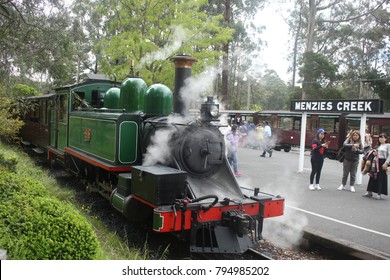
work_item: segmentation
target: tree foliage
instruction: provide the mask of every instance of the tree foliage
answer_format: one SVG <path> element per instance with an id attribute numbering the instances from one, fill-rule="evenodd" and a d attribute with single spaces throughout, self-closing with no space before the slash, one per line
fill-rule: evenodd
<path id="1" fill-rule="evenodd" d="M 0 95 L 0 140 L 3 139 L 7 141 L 12 141 L 16 139 L 19 131 L 22 126 L 23 126 L 24 122 L 18 118 L 15 118 L 9 108 L 10 108 L 12 104 L 12 100 L 10 100 L 10 99 Z"/>
<path id="2" fill-rule="evenodd" d="M 11 93 L 10 97 L 12 97 L 16 98 L 32 96 L 39 95 L 39 92 L 34 88 L 30 86 L 22 84 L 17 84 L 11 89 Z"/>
<path id="3" fill-rule="evenodd" d="M 169 86 L 173 86 L 173 67 L 167 59 L 171 56 L 177 54 L 189 54 L 199 59 L 198 63 L 193 68 L 195 73 L 204 70 L 206 65 L 217 64 L 221 54 L 218 50 L 218 46 L 228 41 L 232 37 L 233 29 L 221 27 L 221 16 L 210 16 L 199 9 L 208 1 L 193 1 L 145 0 L 137 1 L 133 0 L 117 1 L 106 0 L 100 2 L 98 9 L 105 19 L 101 24 L 105 37 L 98 46 L 102 53 L 101 63 L 103 71 L 109 74 L 114 74 L 123 79 L 129 71 L 133 59 L 136 69 L 148 84 L 159 82 L 165 83 Z"/>
<path id="4" fill-rule="evenodd" d="M 279 78 L 276 72 L 272 70 L 268 70 L 262 78 L 261 78 L 259 83 L 255 89 L 254 95 L 257 95 L 258 101 L 252 100 L 255 102 L 262 105 L 263 108 L 269 110 L 278 110 L 287 109 L 286 104 L 286 100 L 288 96 L 288 92 L 287 87 L 283 81 Z"/>
<path id="5" fill-rule="evenodd" d="M 67 36 L 68 20 L 68 14 L 63 8 L 62 1 L 54 0 L 10 0 L 0 2 L 0 46 L 0 81 L 7 82 L 10 75 L 20 75 L 33 77 L 39 77 L 53 81 L 67 82 L 72 72 L 71 54 L 74 50 L 71 37 Z"/>
<path id="6" fill-rule="evenodd" d="M 337 84 L 327 85 L 328 88 L 332 86 L 338 90 L 330 92 L 328 98 L 335 95 L 342 98 L 359 97 L 359 81 L 374 68 L 383 74 L 389 74 L 389 50 L 388 39 L 390 35 L 389 23 L 390 13 L 386 0 L 364 1 L 336 1 L 326 0 L 322 1 L 314 0 L 305 1 L 299 0 L 291 17 L 290 25 L 296 36 L 296 45 L 294 57 L 299 58 L 303 64 L 308 64 L 301 67 L 300 75 L 302 79 L 304 92 L 310 97 L 313 92 L 310 83 L 317 82 L 323 89 L 323 82 L 313 80 L 311 76 L 318 74 L 315 69 L 309 67 L 318 67 L 305 58 L 307 53 L 313 53 L 323 56 L 332 64 L 338 66 L 337 77 L 338 82 L 341 86 L 335 87 Z M 329 71 L 328 64 L 322 64 L 325 68 L 321 71 L 325 73 Z"/>

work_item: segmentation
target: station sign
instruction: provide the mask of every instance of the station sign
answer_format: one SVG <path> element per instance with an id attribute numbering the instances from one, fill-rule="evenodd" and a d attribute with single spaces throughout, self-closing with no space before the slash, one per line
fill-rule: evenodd
<path id="1" fill-rule="evenodd" d="M 338 113 L 354 113 L 379 114 L 383 114 L 383 100 L 375 99 L 361 99 L 357 100 L 295 100 L 291 101 L 290 111 L 309 112 L 315 112 Z"/>

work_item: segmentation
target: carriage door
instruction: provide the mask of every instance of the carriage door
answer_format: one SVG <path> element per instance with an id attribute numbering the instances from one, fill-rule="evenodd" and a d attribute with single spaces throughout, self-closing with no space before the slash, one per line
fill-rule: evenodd
<path id="1" fill-rule="evenodd" d="M 63 150 L 67 145 L 67 134 L 68 112 L 68 94 L 61 94 L 56 96 L 55 105 L 51 112 L 51 128 L 50 145 L 58 149 Z"/>

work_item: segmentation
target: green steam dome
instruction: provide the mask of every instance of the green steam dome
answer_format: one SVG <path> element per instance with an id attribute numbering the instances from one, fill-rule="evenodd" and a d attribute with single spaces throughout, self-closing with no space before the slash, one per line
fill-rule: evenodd
<path id="1" fill-rule="evenodd" d="M 148 88 L 145 96 L 144 107 L 144 112 L 147 114 L 165 115 L 169 115 L 172 111 L 172 97 L 173 95 L 171 90 L 166 86 L 162 84 L 154 84 Z"/>

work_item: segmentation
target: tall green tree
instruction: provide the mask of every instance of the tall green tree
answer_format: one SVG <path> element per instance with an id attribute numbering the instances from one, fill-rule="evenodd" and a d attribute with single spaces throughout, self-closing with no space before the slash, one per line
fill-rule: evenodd
<path id="1" fill-rule="evenodd" d="M 54 81 L 59 80 L 66 82 L 70 71 L 73 47 L 72 42 L 67 35 L 69 21 L 69 17 L 61 1 L 53 0 L 9 0 L 0 2 L 0 79 L 4 82 L 9 82 L 10 75 L 16 75 L 36 78 L 42 75 L 47 79 Z"/>
<path id="2" fill-rule="evenodd" d="M 170 56 L 178 54 L 189 54 L 200 60 L 193 67 L 195 73 L 204 70 L 207 65 L 216 65 L 221 55 L 219 48 L 232 37 L 233 29 L 221 26 L 222 16 L 209 16 L 200 9 L 208 0 L 193 1 L 147 0 L 127 0 L 119 1 L 103 0 L 99 8 L 103 20 L 102 26 L 105 37 L 98 46 L 102 53 L 100 63 L 104 72 L 110 74 L 114 73 L 120 78 L 124 78 L 129 71 L 133 60 L 135 65 L 135 71 L 140 71 L 140 75 L 149 83 L 161 82 L 173 87 L 174 68 L 171 63 L 167 60 Z"/>
<path id="3" fill-rule="evenodd" d="M 251 68 L 253 60 L 263 44 L 260 35 L 263 28 L 253 24 L 254 17 L 258 11 L 264 7 L 266 0 L 209 0 L 209 4 L 204 7 L 208 14 L 215 15 L 219 14 L 224 16 L 224 25 L 234 29 L 234 37 L 222 46 L 223 55 L 222 59 L 221 101 L 229 107 L 240 103 L 241 95 L 241 85 L 238 85 L 243 79 L 245 75 L 244 72 Z"/>
<path id="4" fill-rule="evenodd" d="M 278 110 L 287 109 L 286 104 L 287 104 L 286 100 L 288 99 L 288 89 L 286 84 L 280 78 L 274 70 L 267 70 L 264 75 L 259 80 L 259 82 L 254 85 L 253 90 L 252 98 L 251 102 L 255 104 L 259 104 L 262 108 L 266 108 L 268 110 Z"/>
<path id="5" fill-rule="evenodd" d="M 369 68 L 365 67 L 375 64 L 379 67 L 383 67 L 387 63 L 378 63 L 379 55 L 383 52 L 389 33 L 388 22 L 389 12 L 385 5 L 386 0 L 377 0 L 373 1 L 363 0 L 358 2 L 354 1 L 326 0 L 322 1 L 316 0 L 309 0 L 307 1 L 299 0 L 291 25 L 296 33 L 295 40 L 301 47 L 296 46 L 293 52 L 300 52 L 299 56 L 295 53 L 294 58 L 298 59 L 306 52 L 312 52 L 320 54 L 324 56 L 333 63 L 339 65 L 342 72 L 347 73 L 350 71 L 359 71 L 361 74 Z M 306 90 L 309 85 L 314 82 L 307 76 L 303 76 L 303 85 L 302 98 L 306 98 Z M 299 9 L 299 17 L 296 15 Z M 293 64 L 296 68 L 295 60 Z M 310 73 L 309 70 L 304 73 Z"/>

